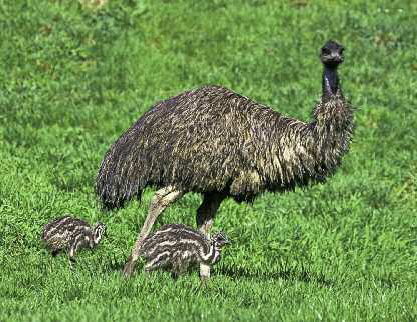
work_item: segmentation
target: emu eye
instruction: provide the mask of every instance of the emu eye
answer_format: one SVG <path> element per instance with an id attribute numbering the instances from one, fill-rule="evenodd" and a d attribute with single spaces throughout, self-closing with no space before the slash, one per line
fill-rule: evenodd
<path id="1" fill-rule="evenodd" d="M 329 49 L 327 48 L 322 48 L 322 54 L 329 55 L 331 53 Z"/>

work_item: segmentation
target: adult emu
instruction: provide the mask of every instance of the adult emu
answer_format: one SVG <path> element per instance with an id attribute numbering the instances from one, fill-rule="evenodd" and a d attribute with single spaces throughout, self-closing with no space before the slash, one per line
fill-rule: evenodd
<path id="1" fill-rule="evenodd" d="M 312 122 L 308 123 L 284 116 L 263 105 L 221 86 L 206 86 L 186 92 L 158 103 L 149 110 L 113 144 L 105 156 L 97 177 L 97 193 L 105 207 L 110 209 L 123 207 L 126 201 L 139 196 L 146 186 L 154 186 L 158 188 L 151 202 L 147 217 L 124 270 L 124 276 L 130 276 L 140 253 L 141 245 L 150 232 L 155 221 L 166 207 L 190 191 L 203 193 L 203 201 L 197 211 L 197 226 L 207 237 L 216 212 L 224 198 L 231 197 L 238 201 L 252 201 L 256 196 L 265 191 L 284 192 L 310 183 L 321 182 L 334 173 L 344 154 L 348 151 L 353 129 L 353 114 L 349 104 L 345 101 L 337 73 L 337 66 L 343 62 L 343 46 L 330 40 L 321 49 L 320 57 L 324 67 L 321 99 L 314 109 Z M 207 279 L 210 275 L 209 266 L 202 264 L 200 268 L 200 276 Z"/>

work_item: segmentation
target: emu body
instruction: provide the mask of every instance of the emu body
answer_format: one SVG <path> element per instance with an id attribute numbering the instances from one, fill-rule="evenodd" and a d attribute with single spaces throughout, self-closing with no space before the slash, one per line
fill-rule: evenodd
<path id="1" fill-rule="evenodd" d="M 100 242 L 104 233 L 105 233 L 106 226 L 99 222 L 94 229 L 88 222 L 67 215 L 53 220 L 43 227 L 42 238 L 46 245 L 51 251 L 53 256 L 57 255 L 59 251 L 66 249 L 68 251 L 69 259 L 74 262 L 74 257 L 79 249 L 87 247 L 91 249 L 95 248 Z"/>
<path id="2" fill-rule="evenodd" d="M 131 257 L 124 270 L 126 276 L 131 274 L 143 241 L 149 233 L 157 217 L 170 204 L 189 191 L 203 193 L 203 202 L 197 211 L 197 223 L 199 230 L 207 236 L 215 214 L 222 201 L 229 196 L 238 201 L 251 201 L 263 191 L 283 192 L 311 183 L 322 182 L 334 173 L 340 164 L 342 157 L 348 150 L 353 130 L 353 116 L 352 109 L 343 96 L 337 73 L 337 67 L 343 60 L 343 46 L 329 40 L 321 50 L 321 60 L 324 66 L 322 81 L 322 98 L 314 108 L 312 121 L 308 123 L 284 116 L 261 104 L 221 86 L 206 86 L 186 92 L 156 104 L 123 134 L 111 147 L 105 156 L 97 176 L 97 193 L 106 208 L 120 208 L 133 197 L 140 197 L 142 190 L 149 185 L 159 188 L 153 198 L 147 218 L 133 249 Z M 201 265 L 201 277 L 209 276 L 208 266 Z"/>
<path id="3" fill-rule="evenodd" d="M 185 272 L 194 265 L 202 263 L 209 266 L 215 264 L 220 260 L 221 248 L 229 242 L 226 236 L 222 233 L 215 234 L 210 240 L 202 233 L 184 225 L 178 224 L 164 225 L 156 232 L 145 239 L 141 248 L 140 253 L 146 259 L 145 272 L 149 272 L 160 268 L 171 271 L 174 278 Z"/>

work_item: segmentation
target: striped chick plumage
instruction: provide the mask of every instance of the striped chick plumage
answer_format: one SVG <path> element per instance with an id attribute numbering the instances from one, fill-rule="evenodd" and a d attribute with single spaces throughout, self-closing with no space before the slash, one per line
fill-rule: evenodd
<path id="1" fill-rule="evenodd" d="M 91 249 L 95 248 L 99 244 L 106 229 L 106 226 L 102 223 L 98 222 L 96 227 L 93 228 L 89 223 L 83 220 L 72 217 L 69 214 L 55 219 L 43 226 L 42 239 L 50 250 L 51 250 L 53 257 L 60 251 L 65 249 L 68 250 L 68 254 L 71 261 L 74 261 L 74 257 L 79 249 L 87 247 Z"/>
<path id="2" fill-rule="evenodd" d="M 208 265 L 212 265 L 216 263 L 220 260 L 221 248 L 229 242 L 227 238 L 223 232 L 215 234 L 210 240 L 205 237 L 205 235 L 194 229 L 181 224 L 170 224 L 168 225 L 163 225 L 160 230 L 149 236 L 145 241 L 141 249 L 141 253 L 147 262 L 145 266 L 145 272 L 149 272 L 161 268 L 172 272 L 174 278 L 188 270 L 189 268 L 201 263 Z"/>

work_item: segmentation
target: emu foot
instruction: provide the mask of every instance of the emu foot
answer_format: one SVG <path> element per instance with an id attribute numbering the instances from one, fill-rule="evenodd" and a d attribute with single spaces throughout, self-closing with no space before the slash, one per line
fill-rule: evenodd
<path id="1" fill-rule="evenodd" d="M 172 272 L 171 275 L 172 279 L 176 282 L 177 281 L 180 274 L 177 272 Z"/>
<path id="2" fill-rule="evenodd" d="M 199 283 L 198 288 L 203 291 L 209 289 L 211 284 L 212 280 L 211 278 L 206 276 L 204 277 L 200 276 L 200 279 Z"/>
<path id="3" fill-rule="evenodd" d="M 74 270 L 75 268 L 76 260 L 72 257 L 70 257 L 69 260 L 69 264 L 70 270 Z"/>
<path id="4" fill-rule="evenodd" d="M 202 277 L 200 276 L 199 288 L 202 289 L 207 289 L 205 288 L 209 287 L 211 279 L 208 277 Z"/>
<path id="5" fill-rule="evenodd" d="M 131 277 L 132 274 L 134 269 L 135 263 L 131 257 L 130 257 L 128 262 L 126 264 L 123 271 L 123 276 L 126 277 L 126 278 Z"/>

